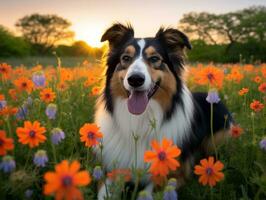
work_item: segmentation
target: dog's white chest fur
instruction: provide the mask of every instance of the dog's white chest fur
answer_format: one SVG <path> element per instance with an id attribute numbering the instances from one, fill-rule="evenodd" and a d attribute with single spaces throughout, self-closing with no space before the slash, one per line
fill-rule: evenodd
<path id="1" fill-rule="evenodd" d="M 137 153 L 137 168 L 143 168 L 146 166 L 143 159 L 144 153 L 146 150 L 150 149 L 150 140 L 155 139 L 161 141 L 163 137 L 171 139 L 179 146 L 181 145 L 187 135 L 190 131 L 191 123 L 193 112 L 193 104 L 190 93 L 185 86 L 182 91 L 182 97 L 185 107 L 177 106 L 171 119 L 163 123 L 162 124 L 164 114 L 159 104 L 155 101 L 151 99 L 144 113 L 140 115 L 133 115 L 128 112 L 127 103 L 126 99 L 121 99 L 119 98 L 114 101 L 114 113 L 112 115 L 105 110 L 104 105 L 100 105 L 96 110 L 95 121 L 104 135 L 103 140 L 103 150 L 102 155 L 104 166 L 109 170 L 116 168 L 129 168 L 135 165 L 136 151 Z M 138 137 L 137 143 L 135 149 L 135 141 L 133 135 Z M 100 154 L 99 148 L 97 153 Z"/>

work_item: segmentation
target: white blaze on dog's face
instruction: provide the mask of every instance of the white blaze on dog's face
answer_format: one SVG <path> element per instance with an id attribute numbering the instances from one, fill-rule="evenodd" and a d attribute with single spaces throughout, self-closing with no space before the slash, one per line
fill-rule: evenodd
<path id="1" fill-rule="evenodd" d="M 129 93 L 129 97 L 127 102 L 128 106 L 128 110 L 133 114 L 140 114 L 144 112 L 146 108 L 149 101 L 149 93 L 154 86 L 154 84 L 152 80 L 152 78 L 149 72 L 149 67 L 143 56 L 143 52 L 145 45 L 145 41 L 144 39 L 140 39 L 137 43 L 139 47 L 139 52 L 134 61 L 130 64 L 125 76 L 123 80 L 123 84 L 125 88 Z M 123 61 L 124 57 L 122 57 Z"/>
<path id="2" fill-rule="evenodd" d="M 181 77 L 183 66 L 183 50 L 185 46 L 190 47 L 187 37 L 176 29 L 160 29 L 154 38 L 146 38 L 140 39 L 133 36 L 134 33 L 132 27 L 126 27 L 120 24 L 117 24 L 106 31 L 102 38 L 102 41 L 108 40 L 110 48 L 107 60 L 108 69 L 106 75 L 107 77 L 104 97 L 106 101 L 106 106 L 109 111 L 112 112 L 112 105 L 111 101 L 119 97 L 127 100 L 128 110 L 132 114 L 137 115 L 142 114 L 147 108 L 150 99 L 156 100 L 165 112 L 171 109 L 172 101 L 181 90 L 182 85 Z"/>

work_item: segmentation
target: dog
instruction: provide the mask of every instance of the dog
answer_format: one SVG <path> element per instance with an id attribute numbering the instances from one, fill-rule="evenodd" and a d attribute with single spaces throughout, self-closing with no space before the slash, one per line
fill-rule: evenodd
<path id="1" fill-rule="evenodd" d="M 206 101 L 207 93 L 194 93 L 190 92 L 185 83 L 183 76 L 185 69 L 185 49 L 191 49 L 192 47 L 188 38 L 185 34 L 178 30 L 173 28 L 165 28 L 161 27 L 154 37 L 144 38 L 134 38 L 134 31 L 131 25 L 125 25 L 116 23 L 106 30 L 101 39 L 102 42 L 109 41 L 109 48 L 106 58 L 106 76 L 105 85 L 102 93 L 97 102 L 95 112 L 95 123 L 99 126 L 102 133 L 104 133 L 102 151 L 97 150 L 98 156 L 102 156 L 102 161 L 104 166 L 107 171 L 111 171 L 115 165 L 116 168 L 131 168 L 135 162 L 138 168 L 142 169 L 147 168 L 147 163 L 144 163 L 143 155 L 146 150 L 150 149 L 150 143 L 152 139 L 160 139 L 165 138 L 172 139 L 174 143 L 181 149 L 181 167 L 179 170 L 178 186 L 182 185 L 191 172 L 191 168 L 195 159 L 195 154 L 199 153 L 206 155 L 213 150 L 213 144 L 211 141 L 210 118 L 210 104 Z M 233 121 L 231 115 L 225 106 L 220 102 L 214 105 L 213 119 L 214 143 L 217 145 L 228 136 L 231 125 Z M 108 185 L 111 184 L 111 180 L 107 179 L 106 184 L 101 187 L 98 193 L 98 199 L 104 199 L 108 190 Z M 146 190 L 152 193 L 153 185 L 149 178 L 144 178 L 143 183 L 146 184 Z M 135 143 L 134 136 L 138 137 L 137 143 Z M 155 127 L 151 129 L 151 123 Z M 135 156 L 135 149 L 137 153 Z"/>

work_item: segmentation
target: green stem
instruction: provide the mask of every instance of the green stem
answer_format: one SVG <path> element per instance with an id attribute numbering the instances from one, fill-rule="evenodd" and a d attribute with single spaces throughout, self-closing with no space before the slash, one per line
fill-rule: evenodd
<path id="1" fill-rule="evenodd" d="M 103 165 L 103 145 L 101 142 L 100 147 L 100 161 L 102 167 Z"/>
<path id="2" fill-rule="evenodd" d="M 132 200 L 136 199 L 137 191 L 139 183 L 139 177 L 138 172 L 136 172 L 137 176 L 136 175 L 136 180 L 134 188 L 133 193 L 131 197 L 131 200 Z"/>
<path id="3" fill-rule="evenodd" d="M 88 165 L 89 161 L 90 153 L 90 148 L 91 147 L 87 148 L 87 157 L 86 162 Z"/>
<path id="4" fill-rule="evenodd" d="M 53 154 L 54 162 L 57 163 L 56 151 L 55 147 L 52 143 L 51 141 L 52 150 Z"/>
<path id="5" fill-rule="evenodd" d="M 252 114 L 252 143 L 255 144 L 255 116 L 256 115 Z"/>
<path id="6" fill-rule="evenodd" d="M 9 116 L 7 116 L 6 121 L 8 132 L 8 136 L 13 138 L 13 136 L 10 124 Z"/>
<path id="7" fill-rule="evenodd" d="M 213 189 L 214 188 L 210 187 L 211 199 L 212 200 L 213 200 Z"/>
<path id="8" fill-rule="evenodd" d="M 56 151 L 55 146 L 50 139 L 50 143 L 52 150 L 53 158 L 55 163 L 57 163 Z M 51 133 L 52 125 L 51 121 L 48 119 L 47 123 L 47 127 L 50 133 Z"/>
<path id="9" fill-rule="evenodd" d="M 137 168 L 137 148 L 138 136 L 136 136 L 135 138 L 134 136 L 135 150 L 135 171 Z"/>
<path id="10" fill-rule="evenodd" d="M 31 149 L 29 149 L 26 161 L 24 166 L 24 170 L 28 169 L 27 168 L 28 163 L 31 155 Z"/>
<path id="11" fill-rule="evenodd" d="M 259 197 L 262 191 L 261 187 L 260 187 L 256 194 L 254 198 L 255 200 L 259 200 Z"/>
<path id="12" fill-rule="evenodd" d="M 213 103 L 211 103 L 211 114 L 210 123 L 211 133 L 211 137 L 215 153 L 216 161 L 218 158 L 217 150 L 214 139 L 213 126 Z"/>

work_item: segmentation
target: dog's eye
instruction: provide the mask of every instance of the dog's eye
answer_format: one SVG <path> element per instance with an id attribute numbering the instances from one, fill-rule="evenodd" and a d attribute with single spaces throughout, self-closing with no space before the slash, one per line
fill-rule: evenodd
<path id="1" fill-rule="evenodd" d="M 125 56 L 122 56 L 122 61 L 125 62 L 129 62 L 133 59 L 129 56 L 127 55 L 123 55 Z"/>
<path id="2" fill-rule="evenodd" d="M 149 62 L 154 63 L 158 62 L 160 59 L 158 56 L 153 56 L 149 58 Z"/>

